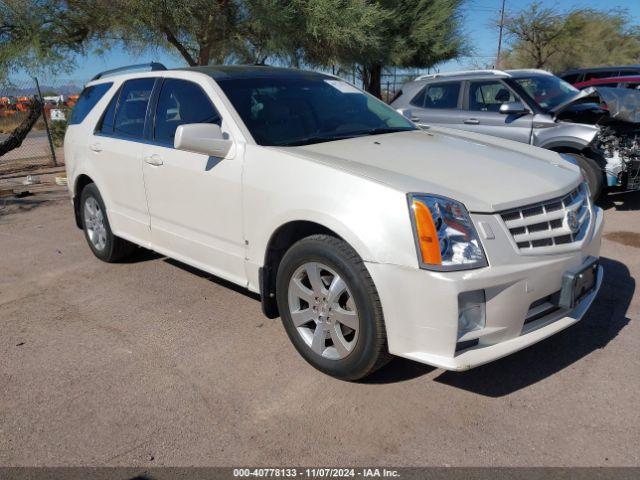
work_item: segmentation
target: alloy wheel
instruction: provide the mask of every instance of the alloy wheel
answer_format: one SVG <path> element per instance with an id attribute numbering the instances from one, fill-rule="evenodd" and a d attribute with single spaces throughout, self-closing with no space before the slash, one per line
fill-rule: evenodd
<path id="1" fill-rule="evenodd" d="M 104 214 L 98 202 L 95 198 L 90 196 L 86 199 L 84 207 L 84 219 L 86 231 L 90 242 L 97 250 L 101 251 L 105 249 L 107 241 L 107 233 Z"/>
<path id="2" fill-rule="evenodd" d="M 359 327 L 359 319 L 354 299 L 345 281 L 332 269 L 327 266 L 317 262 L 308 262 L 297 268 L 289 282 L 288 294 L 290 314 L 295 328 L 308 347 L 317 354 L 327 359 L 340 360 L 348 356 L 356 345 Z"/>

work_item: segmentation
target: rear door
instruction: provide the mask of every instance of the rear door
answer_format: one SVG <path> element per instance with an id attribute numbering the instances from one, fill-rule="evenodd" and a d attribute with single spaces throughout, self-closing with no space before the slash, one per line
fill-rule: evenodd
<path id="1" fill-rule="evenodd" d="M 456 128 L 479 133 L 500 137 L 525 143 L 530 143 L 532 130 L 532 122 L 533 116 L 529 114 L 510 114 L 506 115 L 499 112 L 500 107 L 503 103 L 514 102 L 520 102 L 526 105 L 507 85 L 498 80 L 478 80 L 467 82 L 466 92 L 463 109 L 463 113 Z"/>
<path id="2" fill-rule="evenodd" d="M 89 146 L 92 165 L 97 174 L 96 179 L 107 208 L 107 212 L 111 227 L 116 235 L 146 246 L 150 239 L 149 219 L 142 168 L 142 157 L 144 137 L 144 127 L 150 98 L 156 78 L 139 78 L 125 81 L 110 102 L 97 126 Z"/>
<path id="3" fill-rule="evenodd" d="M 450 81 L 452 82 L 432 83 L 428 84 L 416 94 L 410 102 L 410 107 L 412 115 L 412 120 L 422 126 L 426 126 L 430 125 L 437 126 L 454 127 L 459 121 L 461 98 L 461 81 Z"/>
<path id="4" fill-rule="evenodd" d="M 203 85 L 191 80 L 176 78 L 165 78 L 154 95 L 153 106 L 154 116 L 147 132 L 147 142 L 143 150 L 143 169 L 150 215 L 152 243 L 156 250 L 237 283 L 243 283 L 246 278 L 244 266 L 244 244 L 242 226 L 241 180 L 242 157 L 231 153 L 225 158 L 210 157 L 203 154 L 175 150 L 173 146 L 176 129 L 180 125 L 192 123 L 217 123 L 228 136 L 224 121 Z"/>

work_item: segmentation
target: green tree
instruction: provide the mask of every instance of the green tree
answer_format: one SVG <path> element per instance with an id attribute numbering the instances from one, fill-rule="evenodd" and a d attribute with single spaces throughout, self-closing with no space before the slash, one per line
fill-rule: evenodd
<path id="1" fill-rule="evenodd" d="M 4 76 L 13 69 L 20 68 L 36 71 L 45 66 L 55 71 L 73 67 L 69 60 L 73 55 L 84 52 L 87 40 L 94 35 L 91 26 L 103 24 L 103 19 L 98 18 L 90 9 L 73 10 L 76 2 L 37 1 L 31 0 L 3 0 L 0 4 L 0 77 Z"/>
<path id="2" fill-rule="evenodd" d="M 381 95 L 381 74 L 385 66 L 428 67 L 458 55 L 464 49 L 464 38 L 460 33 L 460 8 L 462 0 L 90 0 L 7 0 L 0 34 L 0 67 L 15 68 L 26 58 L 34 65 L 59 65 L 66 56 L 98 48 L 106 50 L 118 44 L 137 49 L 159 48 L 179 54 L 189 66 L 232 62 L 271 63 L 359 69 L 366 89 L 377 96 Z"/>
<path id="3" fill-rule="evenodd" d="M 141 48 L 158 47 L 173 50 L 180 55 L 189 66 L 204 65 L 212 63 L 221 63 L 231 54 L 234 36 L 238 25 L 239 14 L 237 3 L 230 0 L 100 0 L 100 8 L 127 13 L 116 17 L 110 27 L 111 33 L 128 44 Z"/>
<path id="4" fill-rule="evenodd" d="M 381 76 L 383 68 L 391 66 L 410 68 L 427 68 L 460 55 L 467 50 L 466 40 L 461 30 L 462 19 L 461 8 L 463 0 L 378 0 L 376 3 L 386 11 L 387 20 L 379 25 L 382 48 L 373 49 L 360 63 L 360 69 L 366 90 L 379 97 L 381 96 Z"/>
<path id="5" fill-rule="evenodd" d="M 500 63 L 500 67 L 515 68 L 542 68 L 554 71 L 559 71 L 574 67 L 637 63 L 640 59 L 640 31 L 637 26 L 633 26 L 628 13 L 624 10 L 601 11 L 590 9 L 577 9 L 565 14 L 560 14 L 554 9 L 542 7 L 539 3 L 535 2 L 523 10 L 505 18 L 505 29 L 509 43 L 509 47 Z"/>

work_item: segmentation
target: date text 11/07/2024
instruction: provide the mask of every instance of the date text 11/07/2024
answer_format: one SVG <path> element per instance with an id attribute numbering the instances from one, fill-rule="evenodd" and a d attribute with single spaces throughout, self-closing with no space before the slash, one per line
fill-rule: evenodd
<path id="1" fill-rule="evenodd" d="M 382 477 L 391 478 L 401 476 L 397 470 L 382 468 L 363 468 L 359 469 L 349 468 L 306 468 L 302 469 L 290 468 L 254 468 L 250 469 L 233 469 L 233 477 L 277 477 L 286 477 L 293 478 L 297 477 L 306 478 L 345 478 L 349 477 L 353 478 L 357 477 L 370 478 Z"/>

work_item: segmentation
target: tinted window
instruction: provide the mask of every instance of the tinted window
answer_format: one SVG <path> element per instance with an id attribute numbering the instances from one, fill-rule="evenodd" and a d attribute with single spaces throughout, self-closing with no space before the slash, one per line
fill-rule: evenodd
<path id="1" fill-rule="evenodd" d="M 87 87 L 82 92 L 77 102 L 72 111 L 69 123 L 70 125 L 74 124 L 78 124 L 82 122 L 100 99 L 101 99 L 113 84 L 111 83 L 105 83 Z"/>
<path id="2" fill-rule="evenodd" d="M 149 99 L 155 80 L 154 78 L 145 78 L 126 81 L 122 87 L 114 124 L 114 134 L 138 138 L 143 136 L 145 116 Z"/>
<path id="3" fill-rule="evenodd" d="M 214 123 L 220 125 L 222 119 L 212 104 L 209 98 L 197 84 L 188 81 L 176 79 L 166 79 L 162 86 L 156 110 L 154 139 L 163 143 L 173 144 L 176 129 L 179 125 L 193 123 Z"/>
<path id="4" fill-rule="evenodd" d="M 413 98 L 410 103 L 412 105 L 419 107 L 424 107 L 424 101 L 426 93 L 427 87 L 425 87 L 415 96 Z"/>
<path id="5" fill-rule="evenodd" d="M 562 79 L 571 84 L 577 83 L 579 78 L 580 74 L 569 74 L 571 75 L 566 75 L 562 77 Z"/>
<path id="6" fill-rule="evenodd" d="M 100 124 L 97 130 L 103 133 L 109 134 L 113 134 L 115 114 L 120 92 L 117 92 L 113 97 L 110 102 L 104 114 Z"/>
<path id="7" fill-rule="evenodd" d="M 494 81 L 487 81 L 483 82 L 471 82 L 469 88 L 469 110 L 476 111 L 499 112 L 500 106 L 504 103 L 518 101 L 514 95 L 503 83 Z"/>
<path id="8" fill-rule="evenodd" d="M 258 144 L 267 145 L 294 146 L 369 135 L 416 129 L 407 119 L 382 102 L 362 92 L 344 81 L 318 75 L 292 75 L 286 76 L 222 79 L 218 82 Z"/>
<path id="9" fill-rule="evenodd" d="M 456 109 L 458 104 L 458 100 L 460 89 L 460 83 L 447 83 L 445 84 L 436 84 L 427 86 L 424 102 L 424 108 L 443 109 Z"/>

